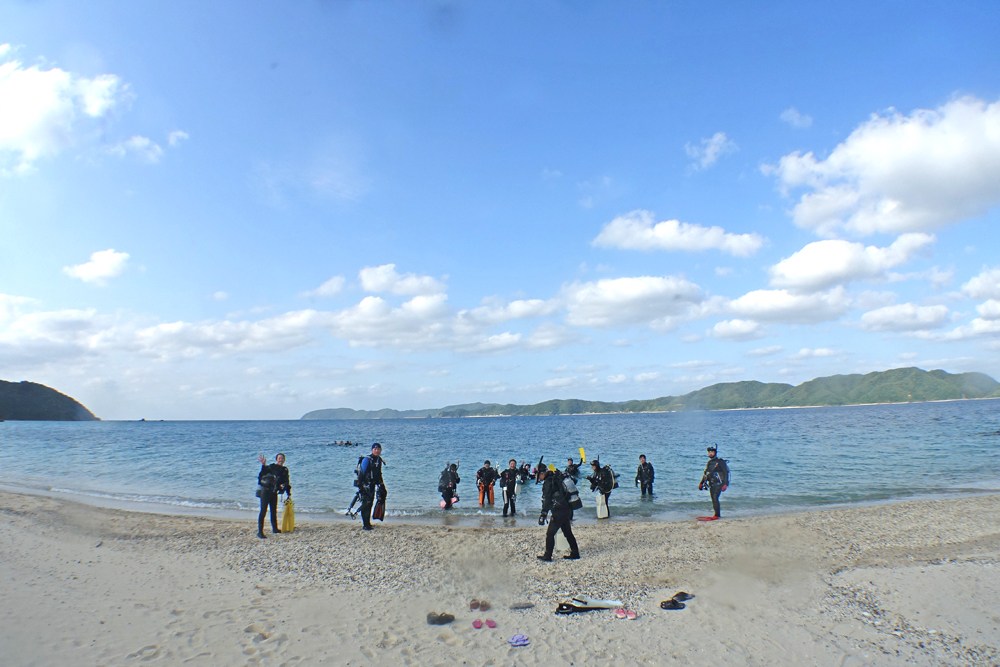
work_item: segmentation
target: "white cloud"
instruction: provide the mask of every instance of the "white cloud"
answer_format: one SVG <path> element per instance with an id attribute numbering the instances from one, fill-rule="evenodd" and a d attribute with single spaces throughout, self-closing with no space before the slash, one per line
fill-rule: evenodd
<path id="1" fill-rule="evenodd" d="M 716 162 L 721 156 L 738 150 L 737 144 L 728 138 L 725 133 L 720 131 L 715 133 L 712 137 L 701 140 L 701 145 L 686 144 L 685 149 L 687 155 L 695 160 L 693 165 L 695 169 L 706 169 Z"/>
<path id="2" fill-rule="evenodd" d="M 657 372 L 648 372 L 646 373 L 637 374 L 633 379 L 637 382 L 649 382 L 657 380 L 661 378 L 661 373 Z"/>
<path id="3" fill-rule="evenodd" d="M 716 338 L 734 341 L 746 341 L 762 337 L 764 334 L 759 323 L 752 320 L 736 319 L 718 322 L 711 330 L 711 335 Z"/>
<path id="4" fill-rule="evenodd" d="M 750 292 L 726 304 L 726 310 L 744 318 L 767 322 L 794 324 L 811 324 L 838 319 L 846 313 L 850 300 L 843 287 L 839 286 L 825 293 L 797 294 L 784 290 L 758 290 Z"/>
<path id="5" fill-rule="evenodd" d="M 554 378 L 546 380 L 541 384 L 547 388 L 557 388 L 570 386 L 575 384 L 575 378 L 569 377 L 565 377 L 561 378 Z"/>
<path id="6" fill-rule="evenodd" d="M 670 220 L 655 223 L 654 215 L 649 211 L 637 210 L 615 218 L 603 228 L 599 235 L 592 242 L 593 246 L 647 251 L 658 250 L 697 252 L 714 249 L 736 256 L 745 257 L 753 255 L 764 243 L 764 239 L 756 233 L 742 234 L 727 233 L 723 228 L 716 226 L 710 228 L 695 224 Z"/>
<path id="7" fill-rule="evenodd" d="M 669 368 L 696 369 L 711 367 L 717 364 L 717 362 L 705 360 L 692 360 L 690 361 L 673 363 L 669 364 Z"/>
<path id="8" fill-rule="evenodd" d="M 788 359 L 799 360 L 809 358 L 823 358 L 835 356 L 841 352 L 831 348 L 819 348 L 813 349 L 807 348 L 803 348 L 798 352 L 789 356 Z"/>
<path id="9" fill-rule="evenodd" d="M 578 340 L 578 336 L 572 331 L 564 327 L 551 323 L 546 322 L 541 325 L 532 332 L 528 337 L 525 344 L 530 348 L 535 349 L 551 349 L 564 346 Z"/>
<path id="10" fill-rule="evenodd" d="M 90 261 L 83 264 L 63 268 L 63 272 L 67 275 L 85 282 L 100 285 L 105 285 L 109 279 L 120 275 L 125 269 L 130 255 L 123 252 L 119 253 L 112 249 L 94 252 L 90 257 Z"/>
<path id="11" fill-rule="evenodd" d="M 715 267 L 715 274 L 720 277 L 726 277 L 733 274 L 734 270 L 730 267 Z"/>
<path id="12" fill-rule="evenodd" d="M 974 298 L 981 298 L 1000 299 L 1000 267 L 995 268 L 984 268 L 981 273 L 962 285 L 962 292 L 967 296 Z"/>
<path id="13" fill-rule="evenodd" d="M 913 352 L 903 352 L 898 355 L 900 359 L 906 360 L 910 360 L 918 358 L 920 356 L 919 353 Z"/>
<path id="14" fill-rule="evenodd" d="M 798 291 L 815 291 L 856 280 L 888 280 L 887 270 L 904 263 L 918 251 L 935 241 L 934 235 L 919 233 L 902 234 L 888 247 L 882 248 L 839 240 L 824 240 L 811 243 L 769 269 L 770 283 L 776 287 L 789 288 Z"/>
<path id="15" fill-rule="evenodd" d="M 145 162 L 152 164 L 158 163 L 162 157 L 164 153 L 163 149 L 149 138 L 139 135 L 135 135 L 127 140 L 109 148 L 108 152 L 114 155 L 121 157 L 128 155 L 132 155 Z"/>
<path id="16" fill-rule="evenodd" d="M 20 61 L 10 60 L 0 65 L 0 174 L 22 174 L 30 172 L 37 160 L 55 155 L 78 140 L 86 132 L 97 127 L 93 122 L 105 116 L 126 97 L 126 88 L 117 76 L 108 74 L 87 78 L 53 67 L 44 71 L 39 65 L 24 67 Z M 0 53 L 0 57 L 6 57 L 10 49 L 5 47 Z"/>
<path id="17" fill-rule="evenodd" d="M 561 297 L 567 308 L 566 323 L 572 326 L 603 328 L 648 324 L 654 328 L 667 330 L 690 314 L 702 301 L 701 288 L 679 276 L 659 277 L 644 276 L 602 280 L 584 283 L 575 282 L 562 288 Z"/>
<path id="18" fill-rule="evenodd" d="M 218 291 L 212 294 L 212 298 L 218 301 L 223 301 L 228 299 L 228 293 L 224 291 Z"/>
<path id="19" fill-rule="evenodd" d="M 812 117 L 806 114 L 803 114 L 794 107 L 790 107 L 782 112 L 780 115 L 780 119 L 791 126 L 798 129 L 802 129 L 810 127 L 813 121 Z"/>
<path id="20" fill-rule="evenodd" d="M 918 337 L 934 340 L 949 341 L 955 341 L 1000 335 L 1000 319 L 975 318 L 969 324 L 958 327 L 949 332 L 941 333 L 937 333 L 922 331 L 915 332 Z"/>
<path id="21" fill-rule="evenodd" d="M 175 147 L 184 141 L 190 138 L 189 137 L 188 133 L 181 130 L 171 131 L 168 135 L 168 145 L 171 147 Z"/>
<path id="22" fill-rule="evenodd" d="M 991 320 L 1000 319 L 1000 300 L 995 299 L 991 299 L 977 306 L 977 311 L 983 319 Z"/>
<path id="23" fill-rule="evenodd" d="M 921 306 L 911 303 L 904 303 L 881 308 L 864 313 L 861 318 L 861 327 L 869 331 L 912 331 L 925 330 L 942 326 L 948 320 L 949 310 L 946 305 Z"/>
<path id="24" fill-rule="evenodd" d="M 1000 102 L 989 104 L 970 95 L 950 102 L 936 110 L 916 110 L 908 117 L 892 111 L 884 115 L 875 115 L 857 128 L 822 161 L 811 152 L 784 155 L 777 166 L 763 165 L 764 172 L 777 174 L 782 190 L 801 187 L 807 188 L 792 212 L 795 223 L 829 237 L 842 229 L 860 235 L 936 230 L 954 222 L 983 215 L 1000 203 Z"/>
<path id="25" fill-rule="evenodd" d="M 335 295 L 341 291 L 345 282 L 345 278 L 341 276 L 333 276 L 318 287 L 313 290 L 302 292 L 298 295 L 304 297 L 327 297 Z"/>
<path id="26" fill-rule="evenodd" d="M 607 379 L 608 383 L 617 384 L 624 382 L 627 378 L 624 374 L 618 374 L 616 375 L 608 376 Z"/>
<path id="27" fill-rule="evenodd" d="M 779 345 L 758 348 L 751 350 L 746 353 L 746 356 L 753 357 L 762 357 L 769 356 L 783 352 L 785 348 Z"/>
<path id="28" fill-rule="evenodd" d="M 557 310 L 559 303 L 537 299 L 523 300 L 517 300 L 505 305 L 501 300 L 491 299 L 484 299 L 484 305 L 468 310 L 463 310 L 458 313 L 458 319 L 477 326 L 486 325 L 493 325 L 516 319 L 529 319 L 548 315 Z"/>
<path id="29" fill-rule="evenodd" d="M 400 295 L 436 295 L 444 292 L 446 288 L 444 284 L 436 279 L 429 276 L 420 276 L 414 273 L 400 274 L 395 271 L 395 264 L 386 264 L 376 267 L 364 267 L 359 273 L 359 279 L 364 290 L 370 292 L 389 292 Z"/>

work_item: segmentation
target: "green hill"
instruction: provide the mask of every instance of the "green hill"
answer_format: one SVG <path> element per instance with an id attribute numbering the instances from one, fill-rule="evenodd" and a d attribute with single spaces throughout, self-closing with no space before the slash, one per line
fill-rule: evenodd
<path id="1" fill-rule="evenodd" d="M 88 409 L 74 399 L 44 385 L 25 381 L 21 382 L 9 382 L 0 380 L 0 420 L 53 421 L 90 421 L 99 420 Z"/>
<path id="2" fill-rule="evenodd" d="M 357 411 L 345 408 L 310 411 L 301 419 L 371 419 L 449 417 L 558 415 L 598 413 L 625 413 L 807 406 L 827 406 L 1000 397 L 1000 383 L 982 373 L 951 374 L 941 370 L 926 371 L 916 368 L 903 368 L 865 374 L 837 375 L 815 379 L 798 385 L 749 381 L 716 384 L 678 397 L 669 396 L 653 399 L 618 402 L 587 401 L 578 399 L 550 400 L 531 405 L 473 403 L 436 409 L 399 411 L 388 409 L 373 411 Z"/>

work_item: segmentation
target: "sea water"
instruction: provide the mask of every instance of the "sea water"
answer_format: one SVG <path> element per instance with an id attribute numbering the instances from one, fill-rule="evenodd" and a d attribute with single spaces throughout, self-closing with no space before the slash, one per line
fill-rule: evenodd
<path id="1" fill-rule="evenodd" d="M 272 463 L 277 452 L 285 452 L 298 516 L 341 517 L 354 496 L 354 468 L 375 440 L 383 444 L 388 515 L 437 521 L 444 516 L 437 488 L 440 472 L 448 462 L 460 461 L 459 501 L 451 516 L 499 515 L 502 503 L 498 487 L 495 507 L 479 507 L 474 475 L 487 459 L 503 469 L 511 458 L 536 466 L 539 457 L 564 469 L 568 456 L 579 462 L 579 447 L 621 476 L 609 502 L 613 518 L 672 519 L 708 513 L 709 495 L 696 489 L 706 463 L 706 447 L 714 443 L 732 471 L 731 485 L 722 498 L 724 516 L 785 512 L 814 507 L 889 501 L 1000 490 L 1000 399 L 989 400 L 816 408 L 636 414 L 402 420 L 99 422 L 0 422 L 0 445 L 4 474 L 1 485 L 149 507 L 169 505 L 195 512 L 254 511 L 260 506 L 255 496 L 260 453 Z M 634 484 L 638 455 L 645 454 L 656 470 L 655 496 L 643 499 Z M 536 517 L 540 508 L 540 487 L 529 479 L 517 500 L 518 515 Z M 586 507 L 577 516 L 592 517 L 596 503 L 585 479 L 578 484 Z M 341 440 L 364 443 L 354 448 L 333 444 Z"/>

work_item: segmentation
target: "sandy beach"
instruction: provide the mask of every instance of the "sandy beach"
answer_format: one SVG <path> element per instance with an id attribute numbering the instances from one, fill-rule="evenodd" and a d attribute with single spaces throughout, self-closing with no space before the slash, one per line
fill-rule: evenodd
<path id="1" fill-rule="evenodd" d="M 356 524 L 301 522 L 295 533 L 258 540 L 251 521 L 159 515 L 95 507 L 60 499 L 0 492 L 0 591 L 0 651 L 4 665 L 247 665 L 538 665 L 726 664 L 735 665 L 997 665 L 1000 653 L 1000 494 L 715 522 L 619 523 L 580 526 L 576 531 L 583 556 L 581 561 L 538 562 L 543 533 L 532 520 L 459 528 L 385 523 L 364 534 Z M 555 605 L 577 593 L 622 599 L 640 618 L 620 621 L 609 610 L 556 616 Z M 682 611 L 661 610 L 658 603 L 681 589 L 696 595 Z M 453 613 L 457 620 L 441 627 L 426 624 L 430 611 Z M 487 599 L 493 607 L 486 613 L 468 611 L 471 598 Z M 506 640 L 518 632 L 529 637 L 528 647 L 510 647 Z M 494 619 L 497 628 L 473 629 L 474 619 Z M 509 610 L 515 602 L 534 602 L 532 610 Z"/>

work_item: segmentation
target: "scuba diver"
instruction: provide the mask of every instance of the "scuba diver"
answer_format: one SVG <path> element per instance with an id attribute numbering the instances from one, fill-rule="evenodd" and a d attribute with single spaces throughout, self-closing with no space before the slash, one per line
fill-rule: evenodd
<path id="1" fill-rule="evenodd" d="M 522 484 L 527 481 L 531 473 L 531 468 L 526 462 L 522 460 L 519 468 L 518 469 L 518 473 Z"/>
<path id="2" fill-rule="evenodd" d="M 260 499 L 260 511 L 258 519 L 258 538 L 263 539 L 267 538 L 263 532 L 264 521 L 269 507 L 270 507 L 272 532 L 279 535 L 280 531 L 277 525 L 277 497 L 282 493 L 286 493 L 290 499 L 289 470 L 284 466 L 285 458 L 284 453 L 278 453 L 274 464 L 267 465 L 265 456 L 261 455 L 257 458 L 261 464 L 261 469 L 258 476 L 258 484 L 257 495 Z"/>
<path id="3" fill-rule="evenodd" d="M 543 561 L 552 561 L 552 556 L 555 546 L 555 536 L 558 529 L 562 531 L 570 547 L 571 553 L 563 557 L 572 561 L 580 558 L 578 544 L 572 532 L 571 524 L 573 517 L 572 501 L 563 481 L 564 474 L 557 469 L 549 470 L 540 464 L 536 467 L 538 480 L 543 482 L 541 514 L 539 518 L 539 526 L 545 525 L 547 513 L 551 510 L 552 516 L 546 533 L 544 553 L 536 557 Z M 576 503 L 580 504 L 577 496 Z"/>
<path id="4" fill-rule="evenodd" d="M 641 495 L 646 496 L 647 490 L 651 497 L 653 493 L 653 484 L 655 476 L 655 472 L 652 464 L 648 463 L 645 455 L 639 455 L 639 464 L 635 480 L 635 484 L 637 487 L 641 485 Z"/>
<path id="5" fill-rule="evenodd" d="M 574 464 L 572 456 L 568 460 L 567 466 L 564 471 L 565 475 L 573 479 L 574 483 L 578 482 L 580 477 L 579 464 Z"/>
<path id="6" fill-rule="evenodd" d="M 382 475 L 382 469 L 384 462 L 380 455 L 382 451 L 381 445 L 377 442 L 372 445 L 371 455 L 361 458 L 357 470 L 357 479 L 355 483 L 358 489 L 358 493 L 361 499 L 361 511 L 364 530 L 372 530 L 371 520 L 372 514 L 372 509 L 377 497 L 378 501 L 384 504 L 387 493 Z"/>
<path id="7" fill-rule="evenodd" d="M 479 488 L 479 505 L 483 506 L 486 501 L 492 506 L 494 503 L 494 485 L 498 478 L 496 470 L 491 467 L 491 462 L 486 460 L 483 467 L 477 471 L 476 476 L 477 485 Z"/>
<path id="8" fill-rule="evenodd" d="M 503 516 L 508 517 L 508 508 L 511 516 L 516 516 L 516 510 L 515 504 L 516 498 L 516 488 L 519 481 L 520 473 L 515 459 L 509 460 L 509 467 L 500 474 L 500 483 L 504 501 Z"/>
<path id="9" fill-rule="evenodd" d="M 591 491 L 596 491 L 604 496 L 605 507 L 607 508 L 608 516 L 610 515 L 610 507 L 608 502 L 611 492 L 617 485 L 616 476 L 609 465 L 601 467 L 598 459 L 592 459 L 591 464 L 593 473 L 585 478 L 591 483 Z"/>
<path id="10" fill-rule="evenodd" d="M 721 518 L 720 495 L 728 488 L 729 478 L 729 469 L 726 461 L 717 457 L 717 447 L 714 445 L 707 447 L 708 460 L 705 471 L 698 487 L 699 490 L 709 489 L 714 512 L 713 520 Z"/>
<path id="11" fill-rule="evenodd" d="M 438 489 L 442 496 L 444 509 L 448 510 L 452 509 L 453 501 L 457 495 L 457 486 L 460 482 L 460 478 L 458 474 L 458 460 L 452 464 L 447 464 L 440 477 Z"/>

